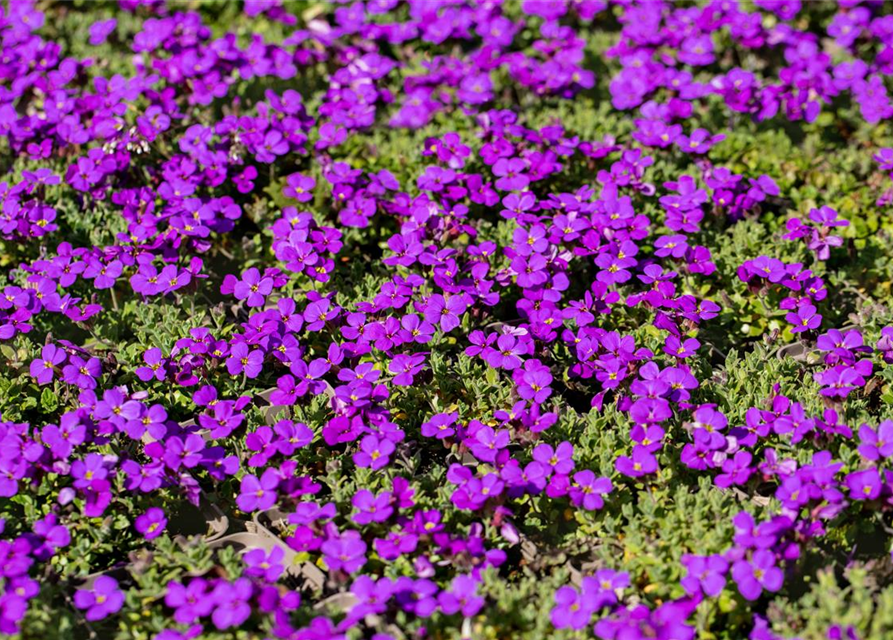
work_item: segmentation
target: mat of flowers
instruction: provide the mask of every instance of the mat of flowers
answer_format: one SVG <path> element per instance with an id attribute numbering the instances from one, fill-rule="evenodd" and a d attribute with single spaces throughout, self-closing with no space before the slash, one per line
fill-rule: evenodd
<path id="1" fill-rule="evenodd" d="M 117 0 L 100 2 L 6 1 L 0 9 L 0 489 L 0 635 L 44 639 L 539 640 L 545 638 L 658 639 L 893 638 L 893 128 L 893 6 L 878 1 L 722 0 L 682 4 L 655 0 L 374 0 L 347 2 Z"/>

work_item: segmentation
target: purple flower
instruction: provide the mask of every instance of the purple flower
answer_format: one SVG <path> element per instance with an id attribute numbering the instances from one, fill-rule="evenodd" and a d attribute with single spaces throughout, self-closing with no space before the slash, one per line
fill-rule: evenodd
<path id="1" fill-rule="evenodd" d="M 884 420 L 878 426 L 877 431 L 864 424 L 860 427 L 858 434 L 861 441 L 858 451 L 865 459 L 872 460 L 876 460 L 893 456 L 893 421 L 889 420 Z"/>
<path id="2" fill-rule="evenodd" d="M 448 616 L 459 612 L 463 617 L 470 618 L 476 616 L 485 605 L 485 599 L 477 595 L 478 583 L 475 579 L 468 575 L 457 575 L 452 581 L 450 588 L 439 593 L 438 599 L 442 612 Z"/>
<path id="3" fill-rule="evenodd" d="M 574 481 L 569 493 L 572 503 L 578 506 L 582 506 L 588 510 L 600 510 L 604 505 L 604 501 L 602 497 L 612 491 L 613 487 L 610 479 L 606 477 L 596 477 L 592 471 L 588 470 L 583 470 L 574 475 Z"/>
<path id="4" fill-rule="evenodd" d="M 305 176 L 299 173 L 290 174 L 286 179 L 287 185 L 283 190 L 283 194 L 287 197 L 294 198 L 301 202 L 309 202 L 313 197 L 313 190 L 316 185 L 316 181 L 311 177 Z"/>
<path id="5" fill-rule="evenodd" d="M 857 388 L 863 386 L 866 382 L 865 378 L 854 368 L 846 365 L 840 365 L 831 368 L 825 371 L 814 374 L 814 379 L 824 387 L 820 393 L 825 396 L 832 397 L 845 397 Z"/>
<path id="6" fill-rule="evenodd" d="M 137 401 L 132 400 L 119 389 L 115 388 L 103 392 L 102 400 L 96 403 L 94 410 L 95 417 L 107 419 L 118 426 L 123 426 L 128 421 L 137 419 L 144 412 L 144 406 Z"/>
<path id="7" fill-rule="evenodd" d="M 244 577 L 236 579 L 234 583 L 223 581 L 218 582 L 210 596 L 211 601 L 216 605 L 211 615 L 212 622 L 218 630 L 222 630 L 241 625 L 251 614 L 252 609 L 249 603 L 253 590 L 250 580 Z"/>
<path id="8" fill-rule="evenodd" d="M 326 322 L 333 320 L 339 316 L 341 308 L 337 306 L 332 306 L 328 299 L 323 299 L 312 302 L 305 307 L 304 315 L 304 319 L 307 324 L 308 331 L 319 331 L 325 326 Z"/>
<path id="9" fill-rule="evenodd" d="M 40 357 L 32 361 L 30 367 L 30 373 L 35 379 L 39 385 L 47 384 L 53 380 L 54 374 L 57 368 L 67 357 L 65 351 L 56 347 L 51 344 L 47 344 L 42 348 Z"/>
<path id="10" fill-rule="evenodd" d="M 209 597 L 208 591 L 209 583 L 203 578 L 194 578 L 185 586 L 177 582 L 167 582 L 164 600 L 165 604 L 174 610 L 173 619 L 180 624 L 191 624 L 199 618 L 210 615 L 215 606 L 215 600 Z"/>
<path id="11" fill-rule="evenodd" d="M 558 474 L 565 475 L 569 474 L 574 468 L 573 454 L 574 450 L 570 442 L 564 441 L 555 448 L 548 444 L 543 443 L 536 446 L 533 451 L 533 459 L 546 467 L 550 475 L 553 472 Z"/>
<path id="12" fill-rule="evenodd" d="M 511 266 L 512 271 L 517 274 L 516 284 L 522 288 L 527 289 L 543 285 L 548 279 L 548 274 L 546 270 L 548 263 L 546 257 L 539 254 L 532 254 L 526 257 L 520 255 L 513 259 Z"/>
<path id="13" fill-rule="evenodd" d="M 634 420 L 637 424 L 645 424 L 657 422 L 662 422 L 673 416 L 672 410 L 668 401 L 662 398 L 655 398 L 647 397 L 636 400 L 630 408 L 629 412 L 630 418 Z"/>
<path id="14" fill-rule="evenodd" d="M 408 314 L 402 318 L 400 323 L 403 333 L 402 337 L 405 342 L 415 342 L 423 345 L 432 339 L 435 328 L 432 324 L 419 318 L 416 314 Z"/>
<path id="15" fill-rule="evenodd" d="M 236 500 L 239 509 L 246 512 L 263 511 L 270 508 L 277 502 L 277 492 L 281 478 L 278 471 L 274 469 L 267 469 L 263 474 L 260 479 L 253 475 L 247 475 L 242 478 L 240 488 L 240 493 Z"/>
<path id="16" fill-rule="evenodd" d="M 639 477 L 657 472 L 658 468 L 657 458 L 644 447 L 638 445 L 633 448 L 632 457 L 623 456 L 619 456 L 615 463 L 615 467 L 619 473 L 634 478 Z"/>
<path id="17" fill-rule="evenodd" d="M 816 308 L 810 304 L 805 304 L 797 310 L 786 315 L 786 320 L 794 326 L 791 330 L 793 334 L 811 330 L 816 329 L 821 326 L 822 316 L 816 313 Z"/>
<path id="18" fill-rule="evenodd" d="M 538 404 L 543 403 L 552 393 L 550 386 L 553 378 L 548 367 L 541 364 L 539 360 L 532 359 L 525 362 L 523 369 L 517 369 L 515 372 L 515 380 L 518 385 L 518 394 L 523 398 Z"/>
<path id="19" fill-rule="evenodd" d="M 258 162 L 271 163 L 277 158 L 275 157 L 287 154 L 289 150 L 289 144 L 280 131 L 275 130 L 268 130 L 264 135 L 262 143 L 257 146 L 256 151 L 256 158 Z"/>
<path id="20" fill-rule="evenodd" d="M 579 630 L 587 626 L 595 610 L 590 599 L 583 597 L 574 587 L 564 586 L 558 589 L 555 594 L 555 604 L 550 615 L 553 626 L 557 629 L 571 628 Z"/>
<path id="21" fill-rule="evenodd" d="M 164 463 L 173 470 L 178 470 L 182 467 L 189 469 L 193 468 L 199 465 L 202 459 L 202 453 L 205 449 L 205 440 L 199 434 L 189 434 L 184 437 L 175 436 L 167 440 L 163 458 Z"/>
<path id="22" fill-rule="evenodd" d="M 414 380 L 414 376 L 424 369 L 425 358 L 425 354 L 398 354 L 390 363 L 388 369 L 391 373 L 396 374 L 392 381 L 394 385 L 403 386 L 411 386 Z"/>
<path id="23" fill-rule="evenodd" d="M 703 405 L 694 411 L 692 424 L 694 428 L 693 434 L 695 442 L 710 449 L 720 449 L 724 447 L 726 443 L 726 437 L 720 432 L 726 428 L 728 424 L 728 420 L 724 414 L 711 405 Z"/>
<path id="24" fill-rule="evenodd" d="M 500 158 L 493 166 L 493 174 L 499 178 L 495 183 L 495 188 L 505 191 L 523 191 L 531 183 L 529 178 L 524 172 L 528 169 L 527 164 L 523 159 L 517 158 L 508 159 L 506 158 Z"/>
<path id="25" fill-rule="evenodd" d="M 474 438 L 466 441 L 466 443 L 473 455 L 479 460 L 492 463 L 495 462 L 497 455 L 501 449 L 505 449 L 511 443 L 511 436 L 507 430 L 496 431 L 492 428 L 488 426 L 481 426 L 474 434 Z"/>
<path id="26" fill-rule="evenodd" d="M 456 172 L 450 169 L 443 168 L 436 166 L 428 166 L 422 175 L 417 179 L 417 185 L 420 190 L 425 190 L 435 192 L 440 192 L 444 190 L 444 185 L 448 185 L 454 181 L 456 177 Z"/>
<path id="27" fill-rule="evenodd" d="M 702 66 L 711 64 L 714 60 L 714 47 L 713 42 L 710 36 L 706 35 L 691 36 L 682 41 L 678 57 L 680 61 L 693 66 Z"/>
<path id="28" fill-rule="evenodd" d="M 393 508 L 390 505 L 392 496 L 389 492 L 385 492 L 378 496 L 365 489 L 361 489 L 352 497 L 352 504 L 358 511 L 353 517 L 354 522 L 360 525 L 365 525 L 374 522 L 383 522 L 389 519 L 393 512 Z"/>
<path id="29" fill-rule="evenodd" d="M 366 562 L 365 554 L 367 549 L 367 545 L 356 531 L 347 531 L 339 536 L 326 540 L 320 547 L 324 557 L 324 561 L 330 571 L 340 570 L 351 575 L 360 569 Z"/>
<path id="30" fill-rule="evenodd" d="M 251 576 L 257 576 L 262 578 L 268 582 L 276 582 L 285 570 L 284 563 L 284 551 L 282 547 L 276 546 L 268 553 L 263 549 L 253 549 L 247 552 L 242 558 L 246 566 L 245 574 Z"/>
<path id="31" fill-rule="evenodd" d="M 770 551 L 762 549 L 754 551 L 750 561 L 743 559 L 737 561 L 732 565 L 731 574 L 736 583 L 741 594 L 749 600 L 757 600 L 764 589 L 771 592 L 776 592 L 782 587 L 784 575 L 782 570 L 775 565 L 775 555 Z"/>
<path id="32" fill-rule="evenodd" d="M 664 352 L 672 356 L 680 358 L 688 358 L 694 356 L 701 344 L 697 339 L 691 338 L 682 341 L 675 336 L 668 336 L 665 341 Z"/>
<path id="33" fill-rule="evenodd" d="M 55 456 L 60 459 L 68 459 L 74 447 L 81 444 L 86 440 L 87 430 L 78 414 L 72 412 L 64 414 L 61 418 L 59 426 L 50 423 L 44 427 L 41 433 L 41 439 L 50 449 Z"/>
<path id="34" fill-rule="evenodd" d="M 698 128 L 693 131 L 690 137 L 685 135 L 680 135 L 676 138 L 675 143 L 679 149 L 686 153 L 699 154 L 704 154 L 708 152 L 713 145 L 726 138 L 723 134 L 712 136 L 704 129 Z"/>
<path id="35" fill-rule="evenodd" d="M 683 257 L 688 249 L 687 238 L 683 235 L 674 235 L 670 236 L 660 236 L 655 243 L 655 255 L 659 257 L 664 257 L 671 256 L 678 259 Z"/>
<path id="36" fill-rule="evenodd" d="M 117 20 L 113 18 L 106 20 L 97 22 L 91 25 L 89 31 L 90 36 L 88 40 L 90 45 L 97 46 L 105 42 L 108 37 L 115 29 L 117 25 Z"/>
<path id="37" fill-rule="evenodd" d="M 120 610 L 123 605 L 125 597 L 123 592 L 118 587 L 118 583 L 114 578 L 107 576 L 100 576 L 95 581 L 91 590 L 80 589 L 75 592 L 74 597 L 75 606 L 82 610 L 86 610 L 85 617 L 88 621 L 95 621 L 103 619 Z"/>
<path id="38" fill-rule="evenodd" d="M 247 378 L 252 379 L 257 377 L 260 373 L 263 367 L 264 354 L 258 349 L 250 350 L 248 344 L 241 342 L 232 347 L 229 358 L 226 361 L 226 366 L 229 373 L 234 376 L 243 373 Z"/>
<path id="39" fill-rule="evenodd" d="M 58 549 L 69 545 L 71 541 L 70 531 L 63 525 L 58 523 L 58 517 L 52 513 L 34 523 L 33 532 L 37 540 L 31 541 L 32 553 L 35 558 L 45 561 L 52 557 Z"/>
<path id="40" fill-rule="evenodd" d="M 89 258 L 83 276 L 89 279 L 93 279 L 93 286 L 98 289 L 109 289 L 113 287 L 117 279 L 123 271 L 123 263 L 118 260 L 113 260 L 106 264 L 95 258 Z"/>
<path id="41" fill-rule="evenodd" d="M 421 432 L 424 437 L 433 437 L 439 439 L 444 439 L 453 435 L 456 431 L 454 427 L 458 416 L 456 411 L 451 413 L 443 413 L 435 414 L 432 418 L 421 425 Z"/>
<path id="42" fill-rule="evenodd" d="M 360 451 L 354 454 L 353 459 L 355 464 L 360 467 L 368 467 L 374 470 L 378 470 L 388 464 L 390 455 L 395 450 L 395 446 L 390 440 L 384 439 L 379 440 L 375 435 L 370 434 L 363 438 L 360 445 Z"/>
<path id="43" fill-rule="evenodd" d="M 425 319 L 432 324 L 439 324 L 441 328 L 444 332 L 449 332 L 460 325 L 461 318 L 468 306 L 463 295 L 454 295 L 444 296 L 440 294 L 433 294 L 429 300 L 425 312 Z"/>
<path id="44" fill-rule="evenodd" d="M 94 389 L 97 385 L 96 379 L 101 375 L 101 366 L 100 362 L 96 357 L 86 360 L 73 354 L 69 359 L 69 363 L 63 369 L 62 374 L 62 378 L 64 382 L 75 385 L 82 389 Z"/>
<path id="45" fill-rule="evenodd" d="M 161 535 L 167 525 L 167 521 L 163 509 L 156 507 L 152 507 L 135 519 L 135 528 L 144 536 L 146 540 L 151 540 Z"/>
<path id="46" fill-rule="evenodd" d="M 846 476 L 845 483 L 850 492 L 850 497 L 854 500 L 876 500 L 880 495 L 883 487 L 880 475 L 876 468 L 871 468 L 851 473 Z"/>
<path id="47" fill-rule="evenodd" d="M 508 335 L 502 335 L 497 338 L 495 348 L 485 351 L 484 359 L 491 367 L 498 368 L 503 368 L 511 371 L 516 369 L 521 366 L 523 361 L 521 357 L 529 352 L 526 344 L 520 341 L 513 335 Z"/>
<path id="48" fill-rule="evenodd" d="M 831 329 L 817 338 L 816 345 L 817 350 L 831 352 L 825 356 L 825 364 L 836 364 L 840 362 L 848 364 L 854 364 L 857 352 L 865 351 L 863 336 L 858 330 L 851 330 L 844 333 L 836 329 Z"/>
<path id="49" fill-rule="evenodd" d="M 152 296 L 157 295 L 166 289 L 162 277 L 155 266 L 150 263 L 143 263 L 139 268 L 135 274 L 130 277 L 130 282 L 134 292 L 147 296 Z"/>
<path id="50" fill-rule="evenodd" d="M 244 272 L 241 280 L 237 281 L 232 292 L 238 300 L 246 300 L 247 307 L 260 307 L 264 305 L 266 296 L 271 293 L 273 286 L 273 279 L 269 277 L 262 277 L 258 269 L 252 267 Z"/>
<path id="51" fill-rule="evenodd" d="M 155 379 L 162 382 L 166 377 L 165 360 L 162 356 L 162 351 L 158 348 L 151 348 L 143 353 L 143 359 L 146 366 L 138 367 L 134 372 L 139 379 L 145 382 Z"/>
<path id="52" fill-rule="evenodd" d="M 734 456 L 723 461 L 722 466 L 723 473 L 718 475 L 715 479 L 715 484 L 720 487 L 727 488 L 733 485 L 741 485 L 745 484 L 755 470 L 750 465 L 753 459 L 752 453 L 745 451 L 738 451 Z"/>
<path id="53" fill-rule="evenodd" d="M 291 456 L 297 449 L 302 448 L 311 443 L 314 437 L 313 431 L 305 424 L 300 422 L 296 423 L 289 420 L 281 420 L 274 426 L 274 431 L 278 439 L 276 443 L 276 447 L 282 456 Z"/>
<path id="54" fill-rule="evenodd" d="M 528 256 L 534 253 L 542 253 L 548 248 L 549 244 L 546 234 L 546 228 L 540 225 L 536 225 L 528 229 L 523 227 L 516 228 L 514 232 L 512 241 L 517 253 L 524 256 Z"/>
<path id="55" fill-rule="evenodd" d="M 106 479 L 108 475 L 108 470 L 103 456 L 97 453 L 90 453 L 82 460 L 77 460 L 72 464 L 71 471 L 71 476 L 74 480 L 73 487 L 84 489 L 90 487 L 95 481 L 102 481 Z"/>
<path id="56" fill-rule="evenodd" d="M 685 554 L 680 561 L 687 569 L 687 575 L 681 580 L 681 584 L 688 594 L 693 596 L 701 593 L 709 597 L 717 597 L 722 591 L 726 583 L 726 575 L 728 571 L 728 562 L 720 555 L 702 556 Z"/>

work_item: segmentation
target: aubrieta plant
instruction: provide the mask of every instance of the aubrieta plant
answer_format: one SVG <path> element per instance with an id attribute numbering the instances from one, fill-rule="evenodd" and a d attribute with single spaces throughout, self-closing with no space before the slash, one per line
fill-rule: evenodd
<path id="1" fill-rule="evenodd" d="M 893 74 L 893 9 L 879 0 L 705 0 L 686 4 L 657 0 L 341 0 L 337 2 L 127 0 L 63 3 L 11 0 L 0 7 L 0 158 L 0 475 L 0 635 L 24 638 L 370 640 L 599 638 L 605 640 L 893 638 L 893 185 L 893 108 L 886 79 Z"/>

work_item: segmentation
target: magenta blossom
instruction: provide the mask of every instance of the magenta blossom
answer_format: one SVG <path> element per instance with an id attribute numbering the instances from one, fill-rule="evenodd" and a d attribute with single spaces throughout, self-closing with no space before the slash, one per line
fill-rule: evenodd
<path id="1" fill-rule="evenodd" d="M 76 607 L 85 611 L 85 618 L 89 621 L 96 621 L 107 617 L 119 611 L 123 605 L 125 597 L 123 592 L 118 587 L 118 583 L 114 578 L 107 576 L 100 576 L 95 581 L 91 589 L 78 589 L 74 595 L 74 602 Z"/>

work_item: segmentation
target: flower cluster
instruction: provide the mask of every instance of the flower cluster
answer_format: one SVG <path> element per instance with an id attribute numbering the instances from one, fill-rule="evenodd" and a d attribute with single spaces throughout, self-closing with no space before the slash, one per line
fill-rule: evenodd
<path id="1" fill-rule="evenodd" d="M 228 632 L 288 640 L 470 636 L 535 637 L 565 629 L 606 639 L 724 637 L 777 638 L 785 624 L 780 607 L 810 588 L 818 557 L 878 558 L 883 522 L 893 503 L 893 396 L 889 224 L 864 206 L 893 203 L 893 189 L 877 195 L 878 178 L 848 181 L 815 158 L 817 140 L 845 149 L 854 167 L 893 172 L 893 147 L 879 123 L 893 116 L 885 82 L 893 72 L 893 18 L 876 2 L 809 7 L 797 0 L 679 4 L 658 1 L 526 0 L 520 3 L 374 0 L 305 6 L 276 0 L 185 6 L 163 0 L 120 0 L 110 7 L 55 7 L 22 0 L 0 10 L 0 135 L 8 174 L 0 191 L 0 559 L 0 634 L 49 637 L 83 627 L 89 636 L 179 640 Z M 791 159 L 764 159 L 765 147 L 785 142 Z M 856 635 L 836 621 L 821 632 Z"/>

